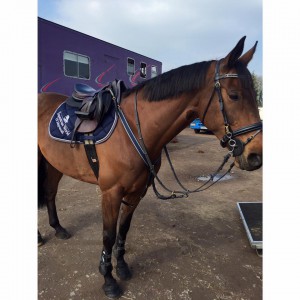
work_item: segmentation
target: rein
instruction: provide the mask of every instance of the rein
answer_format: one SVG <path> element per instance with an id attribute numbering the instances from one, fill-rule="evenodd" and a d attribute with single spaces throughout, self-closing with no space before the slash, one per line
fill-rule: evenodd
<path id="1" fill-rule="evenodd" d="M 165 186 L 158 176 L 154 166 L 161 160 L 160 156 L 153 164 L 148 154 L 141 131 L 140 121 L 137 106 L 137 95 L 138 91 L 136 91 L 134 101 L 135 120 L 138 133 L 138 141 L 133 133 L 120 106 L 120 101 L 116 101 L 113 90 L 109 88 L 115 104 L 117 113 L 121 120 L 123 126 L 130 139 L 141 157 L 149 169 L 149 178 L 146 187 L 146 189 L 151 180 L 152 182 L 153 190 L 158 198 L 164 200 L 187 197 L 192 193 L 204 191 L 222 179 L 227 174 L 231 171 L 234 166 L 234 162 L 231 163 L 227 171 L 215 181 L 213 181 L 214 177 L 221 171 L 232 155 L 234 157 L 242 154 L 246 145 L 254 139 L 262 130 L 262 122 L 255 123 L 241 128 L 234 131 L 232 131 L 228 121 L 228 118 L 224 107 L 224 103 L 221 91 L 220 79 L 233 78 L 238 78 L 243 76 L 236 74 L 229 74 L 219 75 L 221 59 L 216 64 L 214 81 L 215 81 L 214 89 L 208 103 L 203 115 L 202 120 L 203 123 L 208 110 L 212 102 L 215 93 L 217 93 L 221 112 L 224 120 L 225 134 L 219 142 L 224 149 L 227 145 L 230 151 L 224 156 L 223 161 L 215 172 L 211 174 L 209 179 L 199 187 L 193 190 L 187 189 L 180 181 L 173 166 L 166 146 L 163 147 L 169 164 L 176 181 L 182 189 L 181 191 L 177 190 L 172 190 Z M 154 179 L 156 179 L 160 186 L 171 194 L 166 196 L 159 193 L 156 187 Z M 257 131 L 244 142 L 243 142 L 235 137 L 254 131 Z"/>
<path id="2" fill-rule="evenodd" d="M 218 180 L 214 181 L 213 180 L 217 173 L 222 170 L 223 166 L 227 163 L 232 154 L 231 151 L 224 157 L 223 161 L 219 167 L 210 177 L 206 182 L 196 189 L 192 190 L 187 189 L 180 181 L 176 173 L 172 163 L 166 146 L 164 146 L 164 150 L 169 163 L 171 169 L 176 180 L 176 181 L 183 190 L 182 191 L 176 190 L 172 190 L 165 186 L 158 176 L 155 170 L 155 164 L 152 164 L 151 160 L 147 152 L 141 130 L 137 105 L 137 90 L 135 96 L 135 100 L 134 104 L 135 108 L 135 116 L 136 126 L 138 130 L 139 142 L 140 146 L 143 150 L 146 157 L 147 165 L 152 176 L 152 184 L 154 192 L 159 199 L 164 200 L 179 198 L 188 197 L 189 194 L 203 191 L 207 189 L 216 183 L 220 180 L 227 174 L 230 172 L 234 165 L 234 161 L 230 166 L 226 173 L 223 174 Z M 166 196 L 159 193 L 156 187 L 154 179 L 156 179 L 160 186 L 165 190 L 171 194 Z M 212 181 L 212 183 L 208 186 L 205 185 Z"/>

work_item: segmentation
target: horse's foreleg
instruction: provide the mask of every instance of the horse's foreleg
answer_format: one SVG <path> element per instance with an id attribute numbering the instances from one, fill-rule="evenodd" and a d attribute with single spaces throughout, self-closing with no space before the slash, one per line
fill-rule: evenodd
<path id="1" fill-rule="evenodd" d="M 54 228 L 56 232 L 55 236 L 60 239 L 67 239 L 71 237 L 67 230 L 63 228 L 60 224 L 57 213 L 55 201 L 56 196 L 59 182 L 62 177 L 64 175 L 48 163 L 47 164 L 47 175 L 46 180 L 44 184 L 45 194 L 48 212 L 50 226 Z"/>
<path id="2" fill-rule="evenodd" d="M 101 255 L 99 269 L 100 273 L 104 276 L 105 283 L 104 281 L 103 289 L 107 297 L 112 298 L 116 298 L 120 296 L 122 292 L 118 284 L 112 275 L 112 266 L 111 259 L 112 249 L 116 239 L 116 230 L 118 218 L 121 202 L 122 197 L 118 191 L 111 191 L 109 192 L 104 192 L 102 196 L 102 204 L 103 226 L 103 249 Z"/>
<path id="3" fill-rule="evenodd" d="M 124 258 L 125 252 L 125 243 L 128 231 L 129 231 L 130 226 L 133 214 L 137 205 L 137 203 L 134 207 L 123 205 L 119 223 L 119 230 L 118 234 L 114 251 L 114 254 L 117 260 L 116 273 L 120 279 L 125 280 L 129 280 L 132 276 L 132 274 Z"/>

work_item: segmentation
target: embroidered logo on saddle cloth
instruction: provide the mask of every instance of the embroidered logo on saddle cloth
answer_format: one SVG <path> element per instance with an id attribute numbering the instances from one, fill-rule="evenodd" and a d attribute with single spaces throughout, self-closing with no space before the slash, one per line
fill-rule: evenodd
<path id="1" fill-rule="evenodd" d="M 77 117 L 75 112 L 79 108 L 72 107 L 63 102 L 56 110 L 53 115 L 49 124 L 48 130 L 50 137 L 58 141 L 69 143 L 71 143 L 71 140 Z M 115 111 L 113 104 L 102 121 L 93 133 L 93 137 L 91 137 L 94 141 L 95 144 L 103 143 L 105 141 L 110 137 L 114 130 L 117 123 L 117 115 Z M 84 143 L 84 133 L 76 133 L 75 140 L 78 143 Z"/>

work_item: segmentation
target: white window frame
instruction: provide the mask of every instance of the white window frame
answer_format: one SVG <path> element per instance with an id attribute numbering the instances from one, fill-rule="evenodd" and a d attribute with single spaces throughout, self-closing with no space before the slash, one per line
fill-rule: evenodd
<path id="1" fill-rule="evenodd" d="M 130 75 L 134 75 L 135 73 L 135 60 L 133 58 L 129 57 L 127 57 L 127 74 Z M 130 65 L 133 65 L 133 72 L 131 73 L 129 69 L 129 60 L 132 60 L 133 62 L 134 63 Z"/>
<path id="2" fill-rule="evenodd" d="M 158 70 L 157 66 L 153 65 L 151 67 L 151 78 L 153 78 L 157 76 L 158 74 Z M 154 73 L 153 70 L 155 67 L 155 75 L 153 76 Z"/>
<path id="3" fill-rule="evenodd" d="M 67 77 L 76 78 L 84 80 L 90 80 L 91 76 L 91 61 L 90 57 L 79 53 L 73 52 L 68 50 L 64 50 L 63 53 L 63 71 L 65 76 Z M 75 55 L 77 59 L 76 61 L 74 60 L 77 64 L 77 76 L 73 76 L 69 75 L 66 74 L 65 61 L 65 54 L 68 54 Z M 88 78 L 83 77 L 79 77 L 79 66 L 80 58 L 84 58 L 88 60 L 89 71 Z"/>
<path id="4" fill-rule="evenodd" d="M 147 64 L 145 62 L 141 62 L 140 65 L 140 77 L 145 79 L 147 76 Z M 144 66 L 144 68 L 142 68 L 142 63 Z"/>

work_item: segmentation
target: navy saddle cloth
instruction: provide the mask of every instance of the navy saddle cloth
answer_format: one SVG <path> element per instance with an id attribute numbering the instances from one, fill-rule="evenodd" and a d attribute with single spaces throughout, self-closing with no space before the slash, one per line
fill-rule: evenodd
<path id="1" fill-rule="evenodd" d="M 71 143 L 72 138 L 75 125 L 75 122 L 77 118 L 75 111 L 78 111 L 78 108 L 70 106 L 64 101 L 56 110 L 52 117 L 48 127 L 50 137 L 58 141 L 69 143 Z M 93 140 L 95 144 L 99 144 L 104 142 L 110 137 L 114 130 L 116 126 L 117 122 L 117 116 L 114 105 L 111 106 L 101 122 L 96 129 L 91 135 L 87 136 L 83 133 L 77 132 L 74 138 L 73 142 L 80 143 L 84 143 L 84 140 Z"/>

